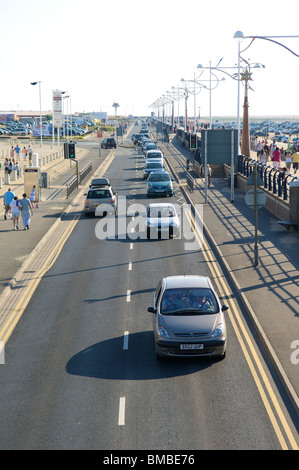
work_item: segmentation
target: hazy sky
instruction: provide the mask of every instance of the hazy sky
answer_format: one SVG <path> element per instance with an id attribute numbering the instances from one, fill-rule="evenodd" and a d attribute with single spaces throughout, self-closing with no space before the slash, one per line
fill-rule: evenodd
<path id="1" fill-rule="evenodd" d="M 237 65 L 237 43 L 232 37 L 237 30 L 243 31 L 244 35 L 276 36 L 299 35 L 299 0 L 253 0 L 249 1 L 231 0 L 147 0 L 86 0 L 0 0 L 1 30 L 2 42 L 0 50 L 0 78 L 1 88 L 0 110 L 39 110 L 38 87 L 29 85 L 33 81 L 41 81 L 42 105 L 43 110 L 52 109 L 52 90 L 58 89 L 66 91 L 71 95 L 71 111 L 106 111 L 113 115 L 112 102 L 119 102 L 118 114 L 148 115 L 152 110 L 149 106 L 174 86 L 181 86 L 180 78 L 193 79 L 197 64 L 216 65 L 222 57 L 221 65 L 229 67 Z M 298 79 L 299 75 L 299 58 L 280 46 L 257 38 L 242 56 L 247 60 L 264 64 L 266 68 L 253 73 L 252 90 L 249 95 L 250 115 L 299 115 Z M 212 93 L 212 115 L 237 115 L 237 83 L 228 77 Z M 203 89 L 196 99 L 196 105 L 202 116 L 209 116 L 209 92 Z M 277 39 L 299 55 L 299 38 Z M 193 96 L 188 102 L 188 113 L 193 114 Z M 208 81 L 210 73 L 206 70 L 200 79 Z M 242 50 L 251 43 L 247 38 L 241 45 Z M 179 106 L 183 115 L 183 100 Z M 241 103 L 243 99 L 243 85 L 241 91 Z M 225 76 L 218 73 L 219 78 Z"/>

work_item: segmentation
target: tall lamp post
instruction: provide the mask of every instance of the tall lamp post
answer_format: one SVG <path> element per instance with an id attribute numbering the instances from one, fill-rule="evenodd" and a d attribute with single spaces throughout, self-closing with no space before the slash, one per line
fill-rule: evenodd
<path id="1" fill-rule="evenodd" d="M 42 137 L 42 119 L 41 102 L 41 81 L 37 81 L 35 82 L 31 82 L 31 85 L 35 86 L 35 85 L 39 84 L 39 95 L 40 113 L 40 134 L 41 152 L 41 160 L 43 156 L 43 149 L 42 142 L 43 144 Z"/>

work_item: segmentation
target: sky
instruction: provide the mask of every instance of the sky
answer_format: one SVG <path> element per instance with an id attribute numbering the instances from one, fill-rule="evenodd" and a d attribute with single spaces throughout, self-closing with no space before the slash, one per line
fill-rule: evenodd
<path id="1" fill-rule="evenodd" d="M 232 0 L 147 0 L 87 0 L 0 0 L 0 9 L 2 44 L 0 50 L 0 111 L 17 110 L 39 110 L 39 86 L 30 86 L 31 81 L 41 81 L 42 110 L 52 110 L 52 91 L 59 89 L 69 94 L 69 109 L 72 113 L 102 111 L 114 115 L 113 102 L 119 103 L 117 115 L 149 115 L 153 111 L 158 112 L 158 108 L 151 107 L 160 97 L 172 91 L 172 87 L 182 87 L 181 77 L 187 80 L 192 89 L 194 77 L 199 77 L 198 64 L 216 66 L 221 58 L 221 67 L 236 67 L 238 58 L 238 44 L 233 38 L 235 31 L 242 31 L 245 36 L 299 36 L 299 0 L 252 0 L 248 1 Z M 241 51 L 249 46 L 241 55 L 248 63 L 261 63 L 266 67 L 253 72 L 249 98 L 249 116 L 269 116 L 286 115 L 299 118 L 299 97 L 298 88 L 299 66 L 299 37 L 274 39 L 292 50 L 298 57 L 283 47 L 272 42 L 260 39 L 246 39 L 240 44 Z M 217 72 L 218 79 L 225 77 L 211 92 L 211 111 L 213 116 L 237 116 L 237 82 L 222 72 Z M 209 91 L 202 87 L 196 98 L 196 113 L 203 117 L 209 117 Z M 209 70 L 205 69 L 200 78 L 202 85 L 208 86 Z M 188 115 L 194 115 L 194 99 L 191 95 L 188 101 Z M 184 104 L 182 100 L 175 104 L 175 113 L 183 114 Z M 240 94 L 242 112 L 244 89 L 242 84 Z M 231 74 L 237 70 L 225 70 Z"/>

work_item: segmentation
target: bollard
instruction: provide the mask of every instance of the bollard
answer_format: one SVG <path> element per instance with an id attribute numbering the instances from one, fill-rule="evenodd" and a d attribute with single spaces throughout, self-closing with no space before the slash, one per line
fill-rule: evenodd
<path id="1" fill-rule="evenodd" d="M 5 174 L 4 184 L 9 185 L 10 183 L 10 177 L 7 171 Z"/>
<path id="2" fill-rule="evenodd" d="M 17 173 L 15 169 L 11 171 L 11 176 L 10 174 L 11 180 L 12 181 L 16 181 L 17 177 Z"/>
<path id="3" fill-rule="evenodd" d="M 0 189 L 2 189 L 2 177 L 0 177 Z"/>

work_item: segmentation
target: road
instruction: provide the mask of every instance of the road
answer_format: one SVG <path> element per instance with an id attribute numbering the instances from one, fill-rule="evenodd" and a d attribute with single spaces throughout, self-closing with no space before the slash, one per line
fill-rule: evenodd
<path id="1" fill-rule="evenodd" d="M 195 242 L 194 249 L 186 249 L 185 238 L 169 240 L 146 240 L 138 237 L 137 215 L 132 212 L 132 204 L 148 205 L 142 173 L 143 157 L 127 145 L 118 147 L 106 173 L 119 196 L 127 196 L 128 215 L 122 219 L 121 234 L 102 240 L 99 236 L 105 228 L 103 218 L 85 218 L 81 212 L 82 204 L 73 210 L 74 224 L 65 236 L 65 243 L 55 262 L 44 274 L 5 348 L 5 366 L 1 367 L 0 382 L 1 391 L 0 418 L 5 425 L 0 427 L 0 449 L 194 450 L 201 449 L 260 449 L 275 450 L 294 447 L 296 434 L 253 335 L 242 318 L 236 294 L 227 283 L 210 247 L 204 239 L 201 249 Z M 160 362 L 155 360 L 151 314 L 146 311 L 152 303 L 154 290 L 161 277 L 175 274 L 200 274 L 210 276 L 214 281 L 220 298 L 229 302 L 230 309 L 227 315 L 228 349 L 226 358 L 219 362 L 208 359 L 169 360 Z M 175 182 L 175 194 L 170 200 L 180 205 L 185 201 Z M 260 384 L 262 375 L 266 377 L 266 390 Z M 91 146 L 90 153 L 98 151 Z M 194 241 L 202 243 L 197 235 Z"/>

